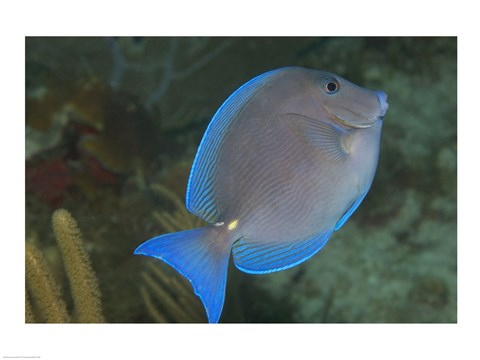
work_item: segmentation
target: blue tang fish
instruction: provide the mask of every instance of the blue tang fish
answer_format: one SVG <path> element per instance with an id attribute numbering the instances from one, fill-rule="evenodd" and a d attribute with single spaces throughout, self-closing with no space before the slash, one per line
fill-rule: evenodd
<path id="1" fill-rule="evenodd" d="M 231 252 L 235 266 L 242 271 L 253 274 L 263 274 L 288 269 L 305 261 L 321 250 L 333 233 L 340 229 L 364 199 L 372 183 L 378 162 L 382 120 L 388 108 L 385 92 L 367 90 L 331 73 L 297 67 L 285 67 L 259 75 L 236 90 L 221 106 L 212 119 L 202 139 L 191 170 L 186 195 L 186 205 L 189 211 L 210 223 L 205 227 L 158 236 L 140 245 L 134 253 L 155 257 L 170 265 L 191 282 L 193 288 L 205 307 L 209 322 L 218 323 L 224 303 L 228 265 Z"/>

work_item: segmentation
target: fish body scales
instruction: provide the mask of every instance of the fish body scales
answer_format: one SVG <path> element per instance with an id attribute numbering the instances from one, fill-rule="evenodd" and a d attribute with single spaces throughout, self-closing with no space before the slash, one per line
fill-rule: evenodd
<path id="1" fill-rule="evenodd" d="M 139 246 L 134 253 L 155 257 L 169 264 L 189 280 L 205 307 L 210 322 L 219 322 L 225 295 L 228 262 L 231 252 L 237 268 L 247 273 L 260 274 L 284 270 L 304 262 L 323 248 L 333 233 L 341 228 L 358 207 L 370 189 L 377 166 L 383 118 L 388 108 L 385 93 L 361 88 L 336 75 L 327 72 L 294 67 L 287 67 L 268 72 L 249 81 L 232 94 L 218 110 L 207 128 L 196 155 L 187 185 L 186 206 L 192 212 L 212 224 L 203 228 L 158 236 Z"/>

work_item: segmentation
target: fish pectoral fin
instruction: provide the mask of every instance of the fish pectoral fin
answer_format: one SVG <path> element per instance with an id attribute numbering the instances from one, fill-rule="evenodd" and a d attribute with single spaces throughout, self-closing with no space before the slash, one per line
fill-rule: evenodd
<path id="1" fill-rule="evenodd" d="M 351 135 L 350 132 L 327 122 L 320 120 L 311 118 L 300 114 L 293 113 L 289 113 L 284 115 L 288 120 L 290 125 L 296 133 L 317 149 L 324 153 L 329 161 L 333 163 L 341 163 L 347 158 L 349 151 L 349 139 Z"/>
<path id="2" fill-rule="evenodd" d="M 297 265 L 307 260 L 323 248 L 333 232 L 333 229 L 315 235 L 302 240 L 285 243 L 263 242 L 254 240 L 247 238 L 242 238 L 235 242 L 233 246 L 233 259 L 237 268 L 247 273 L 258 274 L 270 273 L 287 269 Z"/>

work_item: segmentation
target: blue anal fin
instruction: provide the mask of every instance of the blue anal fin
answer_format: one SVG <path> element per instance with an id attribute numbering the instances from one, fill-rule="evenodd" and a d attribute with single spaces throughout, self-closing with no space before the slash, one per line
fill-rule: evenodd
<path id="1" fill-rule="evenodd" d="M 368 190 L 367 191 L 357 198 L 345 213 L 336 224 L 334 230 L 337 231 L 342 227 L 359 206 L 367 194 Z"/>
<path id="2" fill-rule="evenodd" d="M 158 258 L 171 266 L 183 276 L 190 281 L 195 292 L 200 298 L 206 310 L 209 323 L 218 323 L 224 304 L 228 264 L 231 249 L 223 244 L 226 242 L 219 242 L 218 238 L 221 234 L 212 227 L 208 226 L 201 228 L 162 235 L 149 240 L 138 247 L 133 253 Z"/>
<path id="3" fill-rule="evenodd" d="M 328 229 L 328 231 L 315 235 L 303 240 L 289 243 L 272 243 L 258 242 L 246 238 L 242 238 L 233 244 L 233 256 L 234 262 L 238 269 L 247 273 L 258 274 L 270 273 L 287 269 L 297 265 L 305 261 L 322 249 L 330 237 L 333 231 Z"/>

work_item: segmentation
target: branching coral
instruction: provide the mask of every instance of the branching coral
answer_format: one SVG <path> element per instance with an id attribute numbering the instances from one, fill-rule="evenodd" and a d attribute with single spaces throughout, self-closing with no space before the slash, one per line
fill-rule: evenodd
<path id="1" fill-rule="evenodd" d="M 162 47 L 164 55 L 161 57 L 155 56 L 154 61 L 150 62 L 145 59 L 145 52 L 148 54 L 149 51 L 142 52 L 142 64 L 134 61 L 129 61 L 129 57 L 132 57 L 132 47 L 131 40 L 122 38 L 118 39 L 107 38 L 107 43 L 112 59 L 112 68 L 109 83 L 113 88 L 120 88 L 129 71 L 136 73 L 136 79 L 140 76 L 146 76 L 151 78 L 151 74 L 160 74 L 160 78 L 156 82 L 155 88 L 152 88 L 150 94 L 147 98 L 145 105 L 147 109 L 151 110 L 154 104 L 160 100 L 167 92 L 174 81 L 181 80 L 189 76 L 209 63 L 226 49 L 236 42 L 238 39 L 222 39 L 222 41 L 213 41 L 207 38 L 171 38 L 157 39 L 150 47 L 150 51 Z M 183 59 L 188 59 L 187 65 L 179 66 Z M 151 38 L 149 43 L 152 43 Z"/>
<path id="2" fill-rule="evenodd" d="M 29 299 L 28 291 L 26 294 L 26 322 L 31 322 L 44 321 L 50 323 L 65 323 L 70 321 L 70 317 L 68 314 L 66 305 L 61 295 L 59 286 L 56 284 L 47 263 L 46 259 L 36 245 L 27 242 L 25 250 L 26 252 L 26 278 L 27 288 L 35 302 L 35 304 L 38 309 L 36 317 Z"/>
<path id="3" fill-rule="evenodd" d="M 207 321 L 200 301 L 193 293 L 190 285 L 187 280 L 170 271 L 160 264 L 149 262 L 147 265 L 147 270 L 142 273 L 143 284 L 140 287 L 140 293 L 149 314 L 155 321 L 160 323 L 171 322 L 194 323 Z"/>
<path id="4" fill-rule="evenodd" d="M 206 322 L 204 311 L 199 299 L 194 294 L 188 281 L 174 272 L 165 265 L 157 262 L 148 262 L 146 270 L 142 274 L 142 283 L 140 287 L 140 293 L 146 308 L 151 317 L 157 322 Z M 205 222 L 187 211 L 178 196 L 160 184 L 155 184 L 151 187 L 155 192 L 174 206 L 174 210 L 170 212 L 165 211 L 159 212 L 154 212 L 153 216 L 166 232 L 174 232 L 201 226 Z"/>
<path id="5" fill-rule="evenodd" d="M 171 212 L 164 211 L 160 212 L 154 211 L 153 216 L 166 232 L 175 232 L 183 230 L 186 230 L 201 226 L 205 224 L 205 222 L 196 216 L 187 211 L 183 203 L 176 194 L 158 183 L 151 186 L 152 190 L 166 200 L 172 203 L 175 211 Z"/>
<path id="6" fill-rule="evenodd" d="M 60 209 L 55 211 L 52 217 L 53 228 L 57 242 L 63 256 L 66 272 L 70 281 L 71 290 L 74 301 L 76 313 L 79 322 L 91 323 L 94 322 L 104 322 L 101 304 L 101 295 L 98 286 L 95 274 L 91 265 L 90 260 L 83 246 L 83 242 L 81 234 L 76 222 L 68 211 L 64 209 Z"/>
<path id="7" fill-rule="evenodd" d="M 32 242 L 27 242 L 26 247 L 26 322 L 44 322 L 62 323 L 67 322 L 96 323 L 105 321 L 102 313 L 101 296 L 94 271 L 88 255 L 85 250 L 81 234 L 76 222 L 68 211 L 64 209 L 59 209 L 52 214 L 52 224 L 58 246 L 61 252 L 66 272 L 68 277 L 75 310 L 72 316 L 68 314 L 66 305 L 60 293 L 59 287 L 55 282 L 42 252 Z M 32 296 L 33 304 L 29 301 Z"/>

